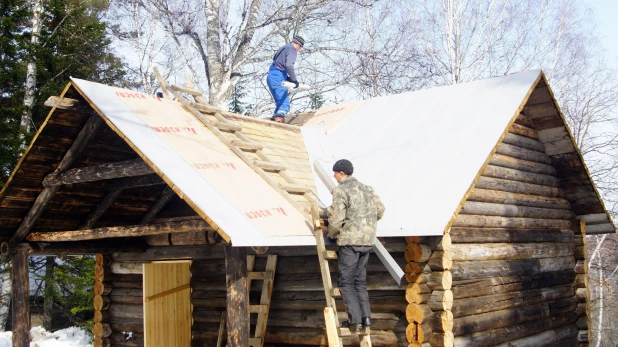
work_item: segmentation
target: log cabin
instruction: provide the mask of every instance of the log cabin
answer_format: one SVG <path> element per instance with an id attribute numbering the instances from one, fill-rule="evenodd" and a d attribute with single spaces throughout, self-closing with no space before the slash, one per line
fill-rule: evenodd
<path id="1" fill-rule="evenodd" d="M 341 300 L 335 300 L 336 264 L 327 265 L 337 246 L 320 245 L 319 206 L 331 203 L 328 188 L 316 171 L 345 156 L 355 164 L 355 176 L 374 187 L 386 205 L 386 215 L 378 226 L 378 239 L 406 274 L 400 284 L 375 255 L 367 267 L 373 325 L 368 335 L 372 346 L 587 346 L 589 318 L 585 235 L 616 231 L 542 71 L 528 71 L 512 75 L 331 106 L 297 119 L 295 126 L 241 116 L 207 106 L 198 89 L 162 83 L 165 99 L 73 78 L 60 96 L 49 98 L 50 113 L 0 193 L 0 234 L 3 252 L 13 259 L 13 345 L 19 347 L 29 346 L 28 256 L 47 254 L 96 254 L 94 293 L 94 346 L 312 346 L 369 345 L 363 335 L 332 336 L 328 313 L 336 312 L 340 321 L 345 319 Z"/>

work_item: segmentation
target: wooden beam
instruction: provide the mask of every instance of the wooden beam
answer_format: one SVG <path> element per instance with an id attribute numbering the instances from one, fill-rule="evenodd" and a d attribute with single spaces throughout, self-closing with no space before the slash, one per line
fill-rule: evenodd
<path id="1" fill-rule="evenodd" d="M 80 103 L 80 101 L 75 99 L 59 97 L 60 96 L 50 96 L 44 103 L 45 106 L 52 107 L 59 109 L 67 110 L 80 113 L 95 114 L 95 111 L 90 107 L 86 105 Z"/>
<path id="2" fill-rule="evenodd" d="M 117 189 L 112 191 L 107 192 L 100 203 L 99 203 L 95 209 L 91 211 L 91 212 L 82 225 L 80 229 L 84 230 L 85 229 L 90 229 L 99 219 L 107 210 L 113 203 L 123 190 L 124 189 Z"/>
<path id="3" fill-rule="evenodd" d="M 12 294 L 11 298 L 12 308 L 12 326 L 13 332 L 12 339 L 14 347 L 30 347 L 30 322 L 29 299 L 29 283 L 28 260 L 28 250 L 23 248 L 18 248 L 15 252 L 12 259 Z"/>
<path id="4" fill-rule="evenodd" d="M 163 191 L 161 195 L 154 205 L 152 205 L 148 212 L 145 214 L 140 223 L 142 225 L 148 224 L 163 208 L 171 198 L 175 195 L 172 189 L 171 190 L 168 185 Z"/>
<path id="5" fill-rule="evenodd" d="M 59 173 L 71 166 L 100 128 L 103 123 L 102 119 L 97 115 L 92 115 L 88 120 L 66 153 L 54 172 Z M 60 186 L 55 187 L 47 187 L 43 189 L 11 239 L 11 243 L 21 242 L 28 233 L 46 206 Z"/>
<path id="6" fill-rule="evenodd" d="M 134 177 L 128 177 L 115 179 L 108 182 L 105 188 L 106 190 L 127 189 L 158 185 L 166 184 L 158 175 L 153 173 L 153 174 L 146 175 Z"/>
<path id="7" fill-rule="evenodd" d="M 54 172 L 43 179 L 43 186 L 48 187 L 69 184 L 89 182 L 103 180 L 126 177 L 132 177 L 145 175 L 155 173 L 142 159 L 129 160 L 87 167 L 71 169 L 61 173 Z"/>
<path id="8" fill-rule="evenodd" d="M 225 255 L 227 300 L 227 328 L 228 334 L 227 347 L 242 347 L 249 346 L 249 292 L 247 275 L 246 250 L 240 247 L 234 247 L 227 245 L 224 251 Z"/>
<path id="9" fill-rule="evenodd" d="M 30 242 L 36 241 L 51 242 L 89 240 L 122 237 L 135 237 L 147 235 L 152 235 L 168 233 L 188 232 L 195 231 L 206 231 L 212 229 L 205 221 L 199 220 L 188 220 L 190 221 L 170 222 L 148 225 L 139 225 L 115 227 L 107 227 L 94 229 L 54 232 L 39 232 L 31 233 L 27 238 Z"/>

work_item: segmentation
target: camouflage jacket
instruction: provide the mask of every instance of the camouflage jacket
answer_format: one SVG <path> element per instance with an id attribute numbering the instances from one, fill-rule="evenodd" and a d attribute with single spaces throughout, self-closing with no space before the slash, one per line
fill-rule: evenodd
<path id="1" fill-rule="evenodd" d="M 353 177 L 348 177 L 343 179 L 337 187 L 333 189 L 333 203 L 327 210 L 329 226 L 328 229 L 328 234 L 330 238 L 337 238 L 337 244 L 341 246 L 349 245 L 360 246 L 372 246 L 375 241 L 377 222 L 383 216 L 385 209 L 383 204 L 378 196 L 371 187 L 361 183 Z"/>

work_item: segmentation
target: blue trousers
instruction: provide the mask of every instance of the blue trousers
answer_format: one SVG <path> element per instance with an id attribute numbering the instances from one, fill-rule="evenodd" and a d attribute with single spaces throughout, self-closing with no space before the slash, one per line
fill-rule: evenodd
<path id="1" fill-rule="evenodd" d="M 290 101 L 288 95 L 288 89 L 280 84 L 286 80 L 287 76 L 287 71 L 282 71 L 277 69 L 271 64 L 267 77 L 267 84 L 275 102 L 276 106 L 274 113 L 275 116 L 280 115 L 284 117 L 289 113 L 290 109 Z"/>

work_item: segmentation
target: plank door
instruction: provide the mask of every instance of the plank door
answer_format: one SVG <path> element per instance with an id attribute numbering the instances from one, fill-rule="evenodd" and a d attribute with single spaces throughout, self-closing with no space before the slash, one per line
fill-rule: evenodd
<path id="1" fill-rule="evenodd" d="M 190 269 L 191 261 L 162 261 L 143 264 L 144 327 L 144 347 L 191 347 L 191 332 L 192 318 L 190 294 L 190 280 L 191 276 Z"/>

